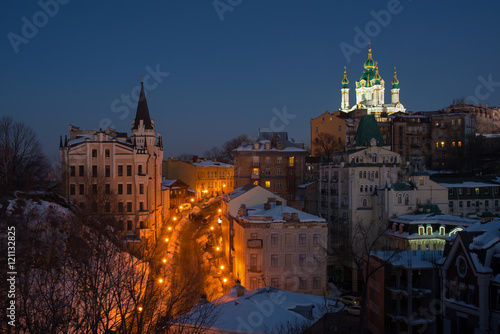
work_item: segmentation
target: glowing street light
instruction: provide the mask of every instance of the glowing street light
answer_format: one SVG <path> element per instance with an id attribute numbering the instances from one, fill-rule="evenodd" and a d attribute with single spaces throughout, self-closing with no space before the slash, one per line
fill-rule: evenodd
<path id="1" fill-rule="evenodd" d="M 222 265 L 220 267 L 222 271 L 224 269 L 224 265 Z"/>
<path id="2" fill-rule="evenodd" d="M 138 307 L 138 311 L 141 312 L 142 312 L 143 308 L 142 307 Z"/>
<path id="3" fill-rule="evenodd" d="M 211 230 L 214 230 L 214 228 L 215 227 L 211 226 Z"/>
<path id="4" fill-rule="evenodd" d="M 163 279 L 161 277 L 158 281 L 159 283 L 163 283 Z"/>
<path id="5" fill-rule="evenodd" d="M 219 214 L 222 210 L 220 209 L 218 209 Z"/>
<path id="6" fill-rule="evenodd" d="M 219 251 L 221 249 L 218 247 L 216 247 L 216 250 Z"/>
<path id="7" fill-rule="evenodd" d="M 224 278 L 223 281 L 225 284 L 227 282 L 227 278 Z"/>
<path id="8" fill-rule="evenodd" d="M 172 229 L 169 225 L 168 230 L 168 231 L 172 231 L 170 230 Z"/>
<path id="9" fill-rule="evenodd" d="M 176 221 L 177 219 L 177 217 L 173 217 L 173 220 Z"/>
<path id="10" fill-rule="evenodd" d="M 164 262 L 162 263 L 166 263 L 167 261 L 168 260 L 164 258 L 162 261 Z"/>
<path id="11" fill-rule="evenodd" d="M 194 202 L 194 198 L 191 198 L 191 202 Z"/>
<path id="12" fill-rule="evenodd" d="M 169 239 L 167 238 L 165 238 L 165 242 L 169 242 Z"/>

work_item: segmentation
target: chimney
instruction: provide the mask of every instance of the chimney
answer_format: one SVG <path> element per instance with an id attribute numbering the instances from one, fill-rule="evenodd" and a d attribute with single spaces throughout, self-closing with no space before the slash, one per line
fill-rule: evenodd
<path id="1" fill-rule="evenodd" d="M 285 221 L 289 221 L 290 219 L 290 213 L 286 212 L 284 213 L 283 214 L 283 218 Z"/>
<path id="2" fill-rule="evenodd" d="M 298 217 L 298 213 L 292 213 L 291 218 L 293 221 L 297 221 L 299 220 Z"/>
<path id="3" fill-rule="evenodd" d="M 244 291 L 245 290 L 243 286 L 241 284 L 240 280 L 236 280 L 236 283 L 234 287 L 236 288 L 237 293 L 237 297 L 240 297 L 244 295 L 245 294 Z"/>
<path id="4" fill-rule="evenodd" d="M 271 209 L 271 204 L 269 203 L 265 203 L 264 206 L 264 210 L 268 210 Z"/>

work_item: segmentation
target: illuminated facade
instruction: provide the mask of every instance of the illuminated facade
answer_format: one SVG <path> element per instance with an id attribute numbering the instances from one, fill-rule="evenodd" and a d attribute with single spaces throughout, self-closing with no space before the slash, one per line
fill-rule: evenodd
<path id="1" fill-rule="evenodd" d="M 231 192 L 234 188 L 234 169 L 233 165 L 227 164 L 219 162 L 195 157 L 188 162 L 182 161 L 175 158 L 169 158 L 164 163 L 163 174 L 165 178 L 174 179 L 179 179 L 188 184 L 191 188 L 197 192 L 197 199 L 205 198 Z"/>
<path id="2" fill-rule="evenodd" d="M 385 82 L 379 74 L 378 63 L 373 60 L 372 55 L 371 45 L 368 51 L 368 58 L 364 64 L 364 73 L 356 83 L 356 104 L 350 106 L 349 97 L 349 82 L 347 78 L 347 72 L 344 68 L 344 77 L 342 81 L 341 96 L 341 105 L 340 110 L 348 112 L 357 109 L 367 109 L 368 113 L 378 117 L 383 113 L 391 114 L 398 112 L 405 112 L 405 107 L 401 104 L 399 96 L 400 88 L 396 73 L 396 69 L 394 69 L 394 75 L 391 88 L 391 103 L 385 103 Z"/>
<path id="3" fill-rule="evenodd" d="M 161 184 L 161 170 L 163 155 L 162 134 L 156 133 L 154 122 L 150 117 L 142 82 L 136 116 L 133 122 L 130 138 L 126 133 L 117 132 L 113 129 L 101 130 L 81 130 L 77 127 L 69 126 L 70 137 L 60 141 L 60 158 L 62 166 L 63 176 L 61 191 L 64 196 L 89 212 L 115 217 L 118 222 L 118 229 L 123 231 L 123 235 L 146 237 L 154 235 L 161 226 L 162 218 L 163 204 L 168 202 L 163 196 Z"/>

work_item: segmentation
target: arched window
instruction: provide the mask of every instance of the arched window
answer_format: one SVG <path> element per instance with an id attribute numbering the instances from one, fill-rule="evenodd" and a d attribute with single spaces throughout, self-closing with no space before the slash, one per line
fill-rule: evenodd
<path id="1" fill-rule="evenodd" d="M 373 170 L 371 173 L 371 177 L 373 180 L 375 176 L 375 172 Z"/>
<path id="2" fill-rule="evenodd" d="M 370 193 L 374 192 L 373 191 L 373 185 L 370 185 Z"/>
<path id="3" fill-rule="evenodd" d="M 360 192 L 363 192 L 363 188 L 364 188 L 362 184 L 360 187 Z"/>
<path id="4" fill-rule="evenodd" d="M 432 235 L 433 231 L 432 226 L 427 226 L 427 235 Z"/>
<path id="5" fill-rule="evenodd" d="M 418 231 L 419 235 L 424 235 L 424 227 L 423 226 L 419 226 Z"/>
<path id="6" fill-rule="evenodd" d="M 368 192 L 368 185 L 365 185 L 365 192 Z"/>
<path id="7" fill-rule="evenodd" d="M 367 207 L 368 205 L 368 200 L 365 198 L 363 198 L 362 201 L 362 205 L 363 207 Z"/>
<path id="8" fill-rule="evenodd" d="M 404 196 L 405 198 L 405 205 L 409 205 L 410 203 L 410 196 L 407 192 Z"/>
<path id="9" fill-rule="evenodd" d="M 359 174 L 359 178 L 362 178 L 362 171 L 360 171 Z"/>
<path id="10" fill-rule="evenodd" d="M 397 200 L 398 204 L 401 204 L 402 202 L 402 196 L 403 198 L 402 194 L 398 194 L 397 196 Z"/>
<path id="11" fill-rule="evenodd" d="M 378 171 L 376 171 L 375 174 L 375 178 L 379 179 L 378 178 L 379 176 L 378 175 Z"/>
<path id="12" fill-rule="evenodd" d="M 366 171 L 364 171 L 363 174 L 363 178 L 364 178 L 368 177 L 366 175 Z"/>
<path id="13" fill-rule="evenodd" d="M 439 230 L 439 234 L 443 236 L 445 235 L 445 228 L 444 226 L 440 226 Z"/>

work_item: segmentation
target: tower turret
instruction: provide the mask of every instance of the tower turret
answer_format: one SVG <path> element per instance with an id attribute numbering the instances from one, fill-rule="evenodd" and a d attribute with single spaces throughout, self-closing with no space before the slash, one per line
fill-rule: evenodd
<path id="1" fill-rule="evenodd" d="M 394 67 L 394 76 L 392 81 L 391 96 L 392 97 L 391 102 L 394 103 L 398 103 L 399 101 L 399 90 L 400 92 L 399 85 L 398 87 L 399 82 L 397 78 L 396 67 Z"/>
<path id="2" fill-rule="evenodd" d="M 135 118 L 133 122 L 131 133 L 136 146 L 143 148 L 154 145 L 156 138 L 154 127 L 154 121 L 150 117 L 149 111 L 145 94 L 143 83 L 141 79 L 141 89 Z"/>
<path id="3" fill-rule="evenodd" d="M 341 92 L 342 96 L 341 109 L 348 109 L 349 107 L 349 85 L 348 87 L 349 82 L 347 78 L 346 71 L 346 67 L 344 67 L 344 76 L 342 82 L 342 87 Z"/>

